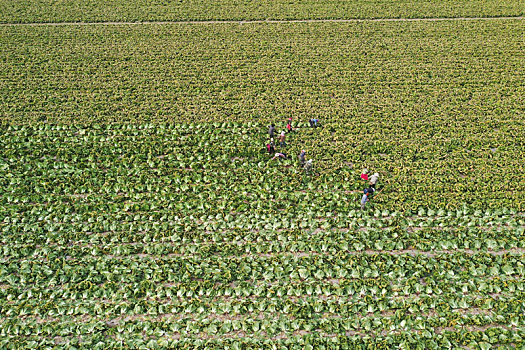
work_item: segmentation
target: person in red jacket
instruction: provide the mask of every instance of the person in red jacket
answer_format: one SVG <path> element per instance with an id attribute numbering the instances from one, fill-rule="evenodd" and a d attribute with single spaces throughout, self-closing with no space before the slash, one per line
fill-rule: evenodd
<path id="1" fill-rule="evenodd" d="M 367 172 L 368 174 L 368 170 L 366 169 L 367 168 L 363 169 L 361 176 L 361 179 L 365 180 L 363 181 L 367 181 L 369 180 L 368 176 Z"/>
<path id="2" fill-rule="evenodd" d="M 268 153 L 271 155 L 273 155 L 275 152 L 275 150 L 273 138 L 272 138 L 270 142 L 266 145 Z"/>

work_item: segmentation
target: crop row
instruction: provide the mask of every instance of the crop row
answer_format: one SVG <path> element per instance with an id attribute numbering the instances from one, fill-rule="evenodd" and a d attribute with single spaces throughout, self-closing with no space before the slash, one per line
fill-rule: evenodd
<path id="1" fill-rule="evenodd" d="M 46 244 L 44 248 L 33 244 L 20 246 L 4 246 L 1 250 L 5 258 L 0 260 L 5 263 L 11 262 L 23 258 L 30 258 L 35 261 L 40 261 L 51 258 L 74 257 L 85 256 L 87 260 L 99 258 L 112 259 L 125 258 L 131 256 L 177 256 L 185 254 L 191 254 L 204 258 L 215 256 L 222 256 L 235 258 L 241 256 L 294 255 L 310 254 L 315 255 L 359 254 L 364 251 L 368 255 L 376 253 L 399 255 L 411 251 L 403 249 L 415 249 L 412 254 L 419 254 L 429 256 L 434 256 L 454 250 L 459 253 L 463 253 L 453 241 L 446 240 L 433 244 L 418 244 L 400 237 L 396 239 L 383 239 L 361 243 L 359 236 L 346 236 L 340 235 L 336 237 L 324 237 L 322 241 L 315 237 L 307 241 L 291 241 L 278 243 L 265 241 L 245 243 L 237 242 L 230 244 L 188 244 L 158 243 L 148 244 L 142 241 L 120 244 L 109 243 L 102 246 L 91 243 L 82 244 L 70 243 L 65 247 L 59 243 Z M 524 252 L 523 241 L 515 242 L 489 240 L 485 243 L 472 244 L 472 249 L 504 249 L 489 253 L 496 255 L 502 255 L 508 253 Z M 514 246 L 521 245 L 521 249 Z M 467 249 L 467 253 L 474 252 Z M 436 251 L 432 248 L 442 249 Z M 470 244 L 464 244 L 469 248 Z"/>
<path id="2" fill-rule="evenodd" d="M 172 331 L 161 322 L 142 322 L 138 324 L 128 324 L 126 329 L 133 330 L 133 334 L 126 333 L 124 338 L 119 331 L 124 328 L 116 327 L 108 331 L 108 327 L 100 323 L 80 324 L 72 324 L 63 328 L 63 336 L 45 337 L 43 334 L 55 334 L 53 326 L 41 326 L 42 334 L 37 336 L 25 336 L 21 328 L 17 326 L 19 337 L 7 337 L 0 343 L 3 347 L 11 349 L 47 347 L 81 346 L 93 349 L 119 349 L 123 347 L 155 349 L 221 349 L 225 348 L 238 350 L 267 348 L 272 349 L 365 349 L 371 346 L 378 349 L 390 349 L 395 346 L 404 349 L 437 349 L 466 347 L 486 350 L 491 348 L 491 343 L 503 349 L 514 349 L 516 345 L 522 345 L 524 333 L 519 330 L 508 330 L 498 325 L 492 325 L 486 328 L 466 327 L 448 327 L 439 333 L 426 330 L 414 331 L 393 331 L 378 335 L 349 332 L 344 336 L 315 330 L 291 335 L 290 337 L 282 335 L 270 338 L 258 338 L 254 337 L 238 339 L 235 335 L 244 334 L 241 330 L 232 332 L 226 337 L 210 337 L 202 338 L 195 335 L 182 338 L 169 335 Z M 79 329 L 91 330 L 89 335 L 79 336 Z"/>
<path id="3" fill-rule="evenodd" d="M 184 2 L 151 2 L 143 0 L 137 0 L 132 3 L 120 0 L 109 2 L 98 0 L 88 3 L 84 1 L 74 0 L 67 3 L 57 3 L 50 0 L 43 0 L 36 4 L 27 4 L 17 1 L 1 0 L 0 5 L 0 22 L 14 23 L 47 22 L 92 22 L 115 21 L 173 21 L 196 20 L 263 20 L 270 19 L 369 18 L 409 18 L 432 17 L 478 17 L 517 16 L 525 14 L 525 8 L 520 1 L 513 0 L 503 2 L 492 0 L 459 3 L 453 0 L 437 1 L 416 1 L 402 4 L 389 0 L 376 0 L 365 3 L 339 0 L 330 2 L 309 0 L 297 2 L 292 2 L 281 0 L 273 0 L 262 3 L 255 3 L 248 1 L 191 0 Z"/>
<path id="4" fill-rule="evenodd" d="M 118 281 L 107 281 L 97 284 L 88 281 L 84 281 L 61 284 L 51 283 L 47 287 L 43 284 L 34 286 L 28 285 L 13 285 L 3 284 L 0 293 L 11 304 L 23 305 L 27 300 L 44 299 L 55 302 L 60 301 L 72 302 L 94 298 L 116 302 L 133 298 L 143 298 L 147 300 L 162 300 L 167 298 L 176 301 L 197 298 L 201 301 L 212 299 L 216 301 L 227 299 L 238 300 L 260 298 L 285 297 L 283 296 L 307 298 L 311 297 L 326 298 L 331 296 L 336 299 L 344 296 L 346 300 L 371 296 L 373 300 L 378 297 L 420 300 L 414 296 L 439 296 L 446 295 L 454 298 L 471 294 L 475 292 L 488 296 L 512 295 L 523 290 L 523 277 L 505 275 L 487 278 L 475 276 L 454 276 L 449 275 L 437 280 L 412 276 L 392 280 L 387 277 L 343 278 L 332 278 L 321 280 L 310 279 L 295 281 L 266 280 L 262 279 L 258 281 L 252 280 L 220 283 L 203 280 L 193 280 L 185 282 L 168 282 L 156 283 L 145 281 L 129 283 Z"/>
<path id="5" fill-rule="evenodd" d="M 74 282 L 87 281 L 97 284 L 106 281 L 137 282 L 144 278 L 154 281 L 185 282 L 194 279 L 203 279 L 215 282 L 228 282 L 263 278 L 269 280 L 295 280 L 314 279 L 319 280 L 332 277 L 346 277 L 361 278 L 382 276 L 393 279 L 411 275 L 422 277 L 430 275 L 437 278 L 449 275 L 471 276 L 474 272 L 479 276 L 497 276 L 501 274 L 525 274 L 521 255 L 510 254 L 502 256 L 486 255 L 480 256 L 442 255 L 433 258 L 420 255 L 391 255 L 383 254 L 376 256 L 348 254 L 342 251 L 337 254 L 324 256 L 318 255 L 297 256 L 285 254 L 262 256 L 229 257 L 215 256 L 205 258 L 190 256 L 160 256 L 156 259 L 143 259 L 139 257 L 130 257 L 110 259 L 90 258 L 68 261 L 64 259 L 47 263 L 41 262 L 4 262 L 0 277 L 2 283 L 18 284 L 44 283 L 48 281 Z"/>
<path id="6" fill-rule="evenodd" d="M 454 313 L 464 313 L 502 315 L 513 319 L 511 326 L 522 325 L 524 320 L 515 319 L 516 315 L 523 317 L 523 292 L 515 291 L 510 295 L 500 294 L 493 296 L 475 294 L 461 295 L 446 293 L 439 295 L 425 295 L 409 297 L 404 296 L 398 297 L 359 295 L 349 298 L 342 295 L 327 297 L 322 295 L 288 296 L 273 295 L 254 298 L 235 297 L 222 299 L 201 297 L 189 298 L 180 300 L 170 297 L 160 300 L 131 295 L 122 300 L 109 300 L 90 297 L 89 300 L 36 300 L 37 295 L 24 302 L 20 301 L 10 302 L 2 306 L 3 314 L 8 317 L 31 317 L 50 318 L 70 315 L 72 316 L 115 317 L 119 315 L 138 315 L 144 313 L 154 316 L 170 313 L 185 317 L 203 318 L 217 316 L 228 318 L 237 318 L 243 315 L 262 312 L 287 314 L 291 318 L 321 318 L 328 315 L 333 317 L 346 319 L 356 317 L 360 318 L 375 313 L 379 316 L 394 313 L 399 317 L 417 317 L 422 312 L 446 318 L 440 322 L 454 321 Z M 499 321 L 504 321 L 510 324 L 509 319 Z"/>

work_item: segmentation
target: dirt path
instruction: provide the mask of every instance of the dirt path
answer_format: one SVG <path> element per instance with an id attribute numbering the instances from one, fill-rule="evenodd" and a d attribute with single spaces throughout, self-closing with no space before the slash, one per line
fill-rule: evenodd
<path id="1" fill-rule="evenodd" d="M 319 23 L 332 22 L 336 23 L 357 22 L 407 22 L 430 21 L 459 21 L 482 20 L 524 20 L 525 16 L 517 17 L 462 17 L 440 18 L 389 18 L 367 19 L 308 19 L 286 20 L 214 20 L 192 21 L 155 21 L 133 22 L 119 22 L 115 21 L 111 22 L 59 22 L 37 23 L 0 23 L 0 27 L 19 26 L 81 26 L 104 25 L 141 25 L 188 24 L 246 24 L 269 23 Z"/>

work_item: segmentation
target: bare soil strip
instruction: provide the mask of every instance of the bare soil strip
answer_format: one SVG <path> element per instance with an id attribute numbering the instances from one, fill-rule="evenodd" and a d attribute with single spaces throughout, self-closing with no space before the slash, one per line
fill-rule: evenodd
<path id="1" fill-rule="evenodd" d="M 146 21 L 132 22 L 126 21 L 120 22 L 116 21 L 106 22 L 54 22 L 32 23 L 0 23 L 0 27 L 15 26 L 81 26 L 104 25 L 149 25 L 184 24 L 246 24 L 270 23 L 268 24 L 283 23 L 319 23 L 332 22 L 336 23 L 357 22 L 407 22 L 430 21 L 459 21 L 482 20 L 524 20 L 525 16 L 519 16 L 515 17 L 454 17 L 432 18 L 387 18 L 365 19 L 307 19 L 273 20 L 214 20 L 192 21 Z"/>

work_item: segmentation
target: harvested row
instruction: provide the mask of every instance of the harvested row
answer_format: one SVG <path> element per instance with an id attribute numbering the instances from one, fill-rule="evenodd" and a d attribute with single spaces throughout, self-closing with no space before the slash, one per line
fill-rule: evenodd
<path id="1" fill-rule="evenodd" d="M 88 22 L 129 21 L 137 22 L 148 21 L 180 21 L 195 20 L 199 21 L 212 20 L 260 20 L 275 19 L 279 20 L 314 19 L 339 19 L 358 18 L 362 19 L 385 18 L 457 17 L 486 17 L 519 16 L 525 14 L 525 8 L 522 2 L 515 0 L 504 1 L 486 0 L 463 2 L 459 3 L 453 0 L 435 1 L 417 1 L 401 3 L 389 0 L 376 0 L 365 3 L 339 0 L 328 2 L 322 2 L 310 0 L 297 2 L 278 0 L 255 3 L 249 1 L 217 0 L 191 0 L 184 2 L 150 2 L 143 0 L 136 0 L 131 3 L 121 0 L 105 1 L 97 0 L 90 2 L 75 0 L 64 3 L 47 0 L 27 4 L 20 1 L 1 0 L 0 5 L 0 23 Z"/>

